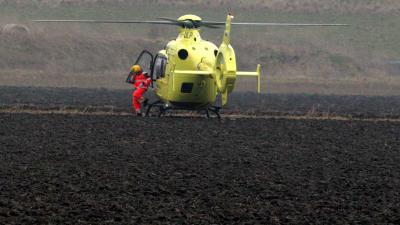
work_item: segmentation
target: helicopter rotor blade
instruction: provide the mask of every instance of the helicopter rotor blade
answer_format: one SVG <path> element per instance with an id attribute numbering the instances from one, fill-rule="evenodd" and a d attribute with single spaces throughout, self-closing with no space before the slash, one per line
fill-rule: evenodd
<path id="1" fill-rule="evenodd" d="M 113 24 L 152 24 L 171 25 L 180 25 L 171 21 L 138 21 L 118 20 L 31 20 L 34 22 L 50 22 L 48 23 L 55 22 L 59 22 L 78 23 L 106 23 Z"/>
<path id="2" fill-rule="evenodd" d="M 167 18 L 163 17 L 159 17 L 156 19 L 164 20 L 172 22 L 178 22 L 176 23 L 181 22 L 175 19 Z"/>
<path id="3" fill-rule="evenodd" d="M 349 24 L 311 24 L 303 23 L 305 24 L 297 23 L 258 23 L 240 22 L 233 22 L 232 25 L 247 25 L 264 26 L 349 26 Z"/>
<path id="4" fill-rule="evenodd" d="M 158 19 L 167 21 L 173 23 L 178 26 L 183 27 L 185 27 L 185 23 L 183 21 L 179 21 L 175 19 L 160 17 L 158 18 L 156 19 Z"/>
<path id="5" fill-rule="evenodd" d="M 214 29 L 218 29 L 222 27 L 214 25 L 206 24 L 201 23 L 202 25 L 201 26 Z"/>
<path id="6" fill-rule="evenodd" d="M 245 25 L 264 26 L 351 26 L 348 24 L 321 24 L 303 23 L 264 23 L 246 22 L 233 22 L 230 24 L 235 25 Z M 220 26 L 225 25 L 225 22 L 204 21 L 203 21 L 202 22 L 203 24 L 215 26 Z"/>
<path id="7" fill-rule="evenodd" d="M 94 23 L 117 24 L 148 24 L 171 25 L 175 25 L 183 27 L 192 24 L 196 27 L 201 27 L 201 26 L 209 28 L 221 28 L 218 26 L 224 26 L 226 22 L 202 21 L 179 21 L 174 19 L 166 18 L 157 18 L 161 21 L 141 21 L 119 20 L 31 20 L 34 22 L 45 22 L 49 23 L 56 22 L 79 23 Z M 297 23 L 265 23 L 243 22 L 232 22 L 231 25 L 238 25 L 261 26 L 351 26 L 348 24 L 327 24 Z"/>

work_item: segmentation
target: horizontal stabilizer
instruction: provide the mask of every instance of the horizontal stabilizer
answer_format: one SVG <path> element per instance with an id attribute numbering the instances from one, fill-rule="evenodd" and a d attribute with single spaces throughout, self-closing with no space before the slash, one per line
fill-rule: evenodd
<path id="1" fill-rule="evenodd" d="M 257 78 L 257 92 L 260 93 L 261 91 L 261 76 L 260 78 L 261 70 L 261 65 L 259 64 L 258 63 L 257 68 L 255 72 L 251 72 L 237 71 L 236 74 L 238 76 L 256 76 Z"/>

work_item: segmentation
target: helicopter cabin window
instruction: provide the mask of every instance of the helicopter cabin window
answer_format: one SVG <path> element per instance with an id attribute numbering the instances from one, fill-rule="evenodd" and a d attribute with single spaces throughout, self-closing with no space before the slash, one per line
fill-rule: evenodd
<path id="1" fill-rule="evenodd" d="M 193 83 L 182 83 L 181 89 L 181 93 L 192 93 L 193 85 Z"/>
<path id="2" fill-rule="evenodd" d="M 153 79 L 157 79 L 161 77 L 164 77 L 165 73 L 166 66 L 167 62 L 167 59 L 165 57 L 158 55 L 157 56 L 154 64 L 153 75 Z"/>

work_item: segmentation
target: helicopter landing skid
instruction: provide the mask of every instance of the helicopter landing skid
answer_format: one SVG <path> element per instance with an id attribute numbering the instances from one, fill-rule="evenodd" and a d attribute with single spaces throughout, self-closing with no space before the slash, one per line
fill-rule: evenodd
<path id="1" fill-rule="evenodd" d="M 164 103 L 160 100 L 154 102 L 149 104 L 146 102 L 145 101 L 144 107 L 148 106 L 146 111 L 145 116 L 148 117 L 150 116 L 151 109 L 154 107 L 157 107 L 159 110 L 157 114 L 157 117 L 161 117 L 167 110 L 171 109 L 170 107 L 166 107 Z"/>
<path id="2" fill-rule="evenodd" d="M 145 115 L 147 117 L 152 116 L 151 113 L 152 108 L 156 107 L 157 109 L 158 107 L 158 112 L 156 113 L 157 117 L 160 117 L 166 113 L 167 111 L 175 109 L 180 110 L 186 110 L 183 108 L 175 108 L 170 106 L 166 106 L 165 103 L 160 100 L 159 100 L 149 104 L 145 101 L 143 106 L 146 107 L 147 107 Z M 204 111 L 206 116 L 206 118 L 211 118 L 211 116 L 210 112 L 214 113 L 218 119 L 221 119 L 220 111 L 221 107 L 213 106 L 212 106 L 198 110 L 197 111 L 199 112 Z"/>
<path id="3" fill-rule="evenodd" d="M 212 117 L 210 116 L 210 112 L 212 112 L 216 115 L 218 119 L 221 119 L 220 111 L 221 107 L 213 106 L 211 106 L 205 109 L 207 119 L 208 118 Z"/>

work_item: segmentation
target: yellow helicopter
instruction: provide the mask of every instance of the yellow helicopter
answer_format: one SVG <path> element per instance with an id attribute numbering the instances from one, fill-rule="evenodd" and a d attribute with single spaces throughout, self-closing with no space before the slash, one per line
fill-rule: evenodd
<path id="1" fill-rule="evenodd" d="M 161 50 L 154 56 L 149 51 L 145 50 L 141 53 L 135 63 L 140 65 L 151 77 L 154 85 L 152 88 L 157 98 L 150 103 L 144 102 L 147 107 L 146 116 L 149 116 L 153 107 L 159 107 L 158 115 L 160 116 L 170 109 L 177 109 L 205 111 L 207 116 L 210 117 L 209 111 L 214 113 L 220 118 L 219 109 L 227 103 L 229 94 L 234 90 L 237 76 L 245 76 L 257 78 L 257 92 L 261 93 L 260 74 L 260 65 L 258 65 L 255 72 L 238 71 L 237 66 L 235 52 L 231 44 L 231 25 L 282 26 L 347 26 L 347 24 L 304 24 L 282 23 L 252 23 L 244 22 L 236 23 L 232 22 L 233 16 L 228 14 L 225 22 L 203 21 L 199 16 L 193 15 L 185 15 L 180 17 L 176 20 L 167 18 L 159 18 L 155 21 L 119 21 L 97 20 L 34 20 L 34 22 L 73 22 L 96 23 L 121 23 L 175 25 L 180 27 L 178 37 L 167 44 L 165 49 Z M 211 42 L 202 39 L 200 35 L 200 27 L 213 28 L 218 28 L 225 25 L 222 42 L 219 47 Z M 215 106 L 217 95 L 221 96 L 220 106 Z"/>

